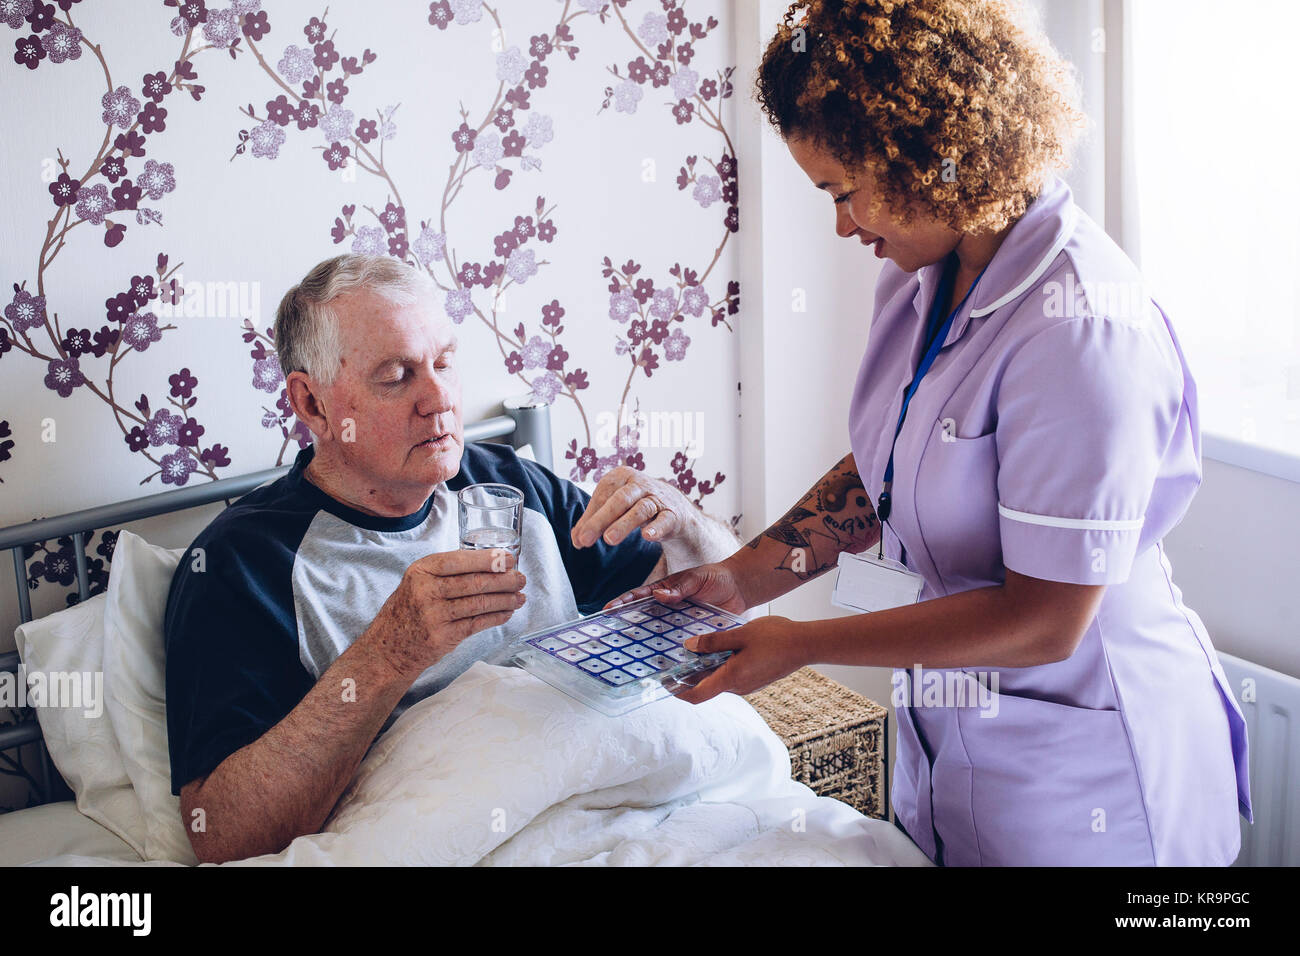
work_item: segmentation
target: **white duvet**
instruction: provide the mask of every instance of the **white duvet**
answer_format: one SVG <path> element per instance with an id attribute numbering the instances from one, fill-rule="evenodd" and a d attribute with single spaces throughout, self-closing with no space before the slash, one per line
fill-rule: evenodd
<path id="1" fill-rule="evenodd" d="M 225 865 L 913 865 L 929 864 L 924 855 L 891 824 L 869 818 L 792 780 L 787 749 L 746 701 L 729 693 L 697 707 L 669 697 L 619 718 L 604 717 L 521 670 L 477 663 L 446 689 L 408 709 L 372 747 L 321 833 L 298 838 L 285 851 Z M 48 863 L 95 863 L 85 858 L 61 857 Z"/>

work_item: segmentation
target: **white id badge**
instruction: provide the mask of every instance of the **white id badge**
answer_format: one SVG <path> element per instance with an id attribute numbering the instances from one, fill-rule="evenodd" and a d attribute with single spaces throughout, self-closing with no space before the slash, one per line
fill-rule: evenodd
<path id="1" fill-rule="evenodd" d="M 916 603 L 923 587 L 924 578 L 895 560 L 879 557 L 871 550 L 860 554 L 841 552 L 838 559 L 839 571 L 831 602 L 836 606 L 858 612 L 871 612 Z"/>

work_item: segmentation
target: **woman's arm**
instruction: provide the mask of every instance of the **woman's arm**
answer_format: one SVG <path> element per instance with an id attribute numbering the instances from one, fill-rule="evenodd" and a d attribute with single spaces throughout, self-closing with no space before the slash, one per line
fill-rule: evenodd
<path id="1" fill-rule="evenodd" d="M 654 590 L 681 593 L 738 612 L 763 604 L 836 566 L 840 551 L 862 552 L 880 541 L 879 523 L 851 452 L 834 465 L 784 516 L 739 550 L 716 563 L 675 573 L 653 584 L 647 583 L 610 601 L 611 606 L 651 595 Z"/>
<path id="2" fill-rule="evenodd" d="M 806 623 L 805 639 L 809 642 L 809 662 L 902 667 L 920 666 L 939 668 L 984 665 L 1017 668 L 1064 660 L 1072 654 L 1095 615 L 1105 590 L 1105 585 L 1078 585 L 1033 578 L 1007 570 L 1004 585 L 977 588 L 948 596 L 873 613 Z"/>
<path id="3" fill-rule="evenodd" d="M 1105 585 L 1078 585 L 1033 578 L 1007 570 L 1004 584 L 970 590 L 927 601 L 876 612 L 810 622 L 798 622 L 779 617 L 760 618 L 740 628 L 691 639 L 685 647 L 700 653 L 733 649 L 736 653 L 697 685 L 676 695 L 697 704 L 727 690 L 745 695 L 806 665 L 823 663 L 866 666 L 942 668 L 980 666 L 1018 668 L 1064 660 L 1072 654 L 1093 619 L 1105 590 Z"/>
<path id="4" fill-rule="evenodd" d="M 859 553 L 880 542 L 880 528 L 874 507 L 859 475 L 854 457 L 851 452 L 838 462 L 781 518 L 725 561 L 735 574 L 748 608 L 768 602 L 835 567 L 841 552 Z"/>

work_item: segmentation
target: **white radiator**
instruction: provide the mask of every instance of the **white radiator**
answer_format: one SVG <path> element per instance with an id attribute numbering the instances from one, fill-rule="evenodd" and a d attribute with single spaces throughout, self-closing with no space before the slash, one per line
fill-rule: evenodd
<path id="1" fill-rule="evenodd" d="M 1250 786 L 1254 819 L 1253 826 L 1241 818 L 1242 847 L 1236 866 L 1300 866 L 1300 680 L 1242 659 L 1219 652 L 1219 657 L 1230 685 L 1242 708 L 1248 728 Z"/>

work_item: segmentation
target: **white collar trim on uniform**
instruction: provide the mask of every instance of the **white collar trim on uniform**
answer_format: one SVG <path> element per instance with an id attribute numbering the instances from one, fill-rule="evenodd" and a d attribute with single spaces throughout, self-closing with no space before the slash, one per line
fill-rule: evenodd
<path id="1" fill-rule="evenodd" d="M 1073 235 L 1077 222 L 1076 208 L 1072 202 L 1066 206 L 1064 226 L 1053 245 L 1031 272 L 1027 275 L 1012 289 L 990 304 L 970 311 L 969 318 L 976 318 L 989 314 L 1026 292 L 1046 271 Z"/>

